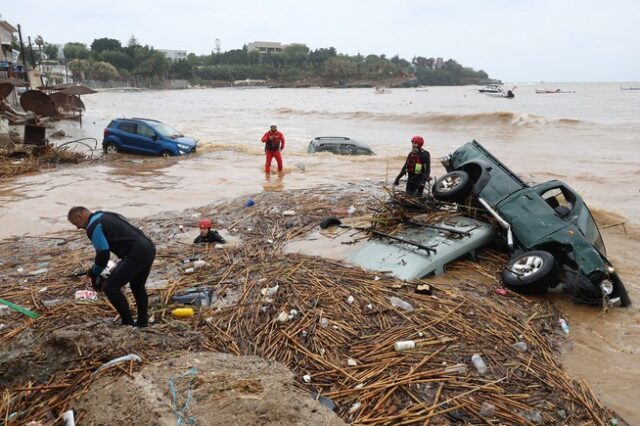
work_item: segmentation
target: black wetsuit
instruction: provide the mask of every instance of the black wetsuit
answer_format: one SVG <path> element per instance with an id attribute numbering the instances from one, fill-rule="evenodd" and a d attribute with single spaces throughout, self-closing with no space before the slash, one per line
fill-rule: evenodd
<path id="1" fill-rule="evenodd" d="M 122 216 L 116 213 L 98 211 L 91 215 L 86 231 L 96 251 L 95 261 L 90 273 L 93 278 L 97 277 L 107 265 L 111 251 L 121 259 L 101 288 L 122 319 L 122 323 L 126 325 L 135 325 L 126 299 L 121 290 L 128 281 L 137 306 L 137 325 L 142 327 L 147 325 L 148 321 L 147 317 L 148 301 L 145 284 L 150 272 L 156 253 L 155 245 L 141 230 L 133 226 Z"/>
<path id="2" fill-rule="evenodd" d="M 209 230 L 208 234 L 205 236 L 199 235 L 195 238 L 194 243 L 198 244 L 199 243 L 219 243 L 223 244 L 227 241 L 216 231 Z"/>
<path id="3" fill-rule="evenodd" d="M 420 149 L 415 153 L 413 152 L 408 155 L 407 159 L 395 181 L 395 185 L 399 184 L 399 180 L 406 174 L 408 175 L 406 186 L 406 192 L 411 194 L 422 195 L 424 190 L 425 185 L 430 175 L 430 155 L 428 151 Z M 416 166 L 420 163 L 420 167 Z"/>

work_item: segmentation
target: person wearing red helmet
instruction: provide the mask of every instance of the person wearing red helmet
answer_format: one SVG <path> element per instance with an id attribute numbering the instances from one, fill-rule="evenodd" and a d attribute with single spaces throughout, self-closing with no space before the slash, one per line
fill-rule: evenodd
<path id="1" fill-rule="evenodd" d="M 394 181 L 394 186 L 399 185 L 401 178 L 407 173 L 406 192 L 410 194 L 422 195 L 424 190 L 425 185 L 430 178 L 430 156 L 429 152 L 423 149 L 424 139 L 422 136 L 415 136 L 411 139 L 412 149 L 407 158 L 399 174 Z"/>
<path id="2" fill-rule="evenodd" d="M 218 243 L 223 244 L 227 242 L 218 232 L 211 229 L 213 223 L 208 219 L 204 219 L 199 222 L 200 234 L 195 238 L 194 243 L 198 244 L 201 243 Z"/>
<path id="3" fill-rule="evenodd" d="M 265 153 L 266 157 L 265 168 L 265 173 L 270 174 L 270 170 L 272 159 L 276 159 L 278 168 L 278 172 L 282 172 L 283 168 L 283 162 L 281 152 L 285 146 L 285 139 L 283 134 L 277 130 L 277 125 L 273 122 L 270 126 L 270 130 L 265 133 L 261 139 L 261 142 L 265 144 Z"/>

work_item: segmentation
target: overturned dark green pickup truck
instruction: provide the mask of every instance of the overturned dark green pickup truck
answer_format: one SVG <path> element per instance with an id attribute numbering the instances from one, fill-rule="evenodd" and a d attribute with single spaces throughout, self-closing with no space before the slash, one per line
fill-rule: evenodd
<path id="1" fill-rule="evenodd" d="M 462 202 L 470 195 L 495 218 L 505 230 L 508 244 L 514 253 L 502 276 L 504 285 L 520 293 L 529 294 L 541 293 L 559 285 L 577 301 L 597 305 L 605 303 L 612 305 L 629 306 L 631 302 L 622 281 L 606 257 L 606 250 L 597 226 L 590 212 L 580 195 L 563 182 L 554 180 L 533 186 L 528 185 L 475 140 L 464 145 L 441 161 L 449 173 L 434 181 L 433 196 L 444 201 Z"/>

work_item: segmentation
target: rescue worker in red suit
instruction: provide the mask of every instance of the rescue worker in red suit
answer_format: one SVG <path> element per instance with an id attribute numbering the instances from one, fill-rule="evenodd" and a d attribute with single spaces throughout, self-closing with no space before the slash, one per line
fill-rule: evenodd
<path id="1" fill-rule="evenodd" d="M 278 167 L 278 172 L 282 172 L 283 168 L 283 163 L 281 153 L 285 146 L 285 139 L 283 134 L 277 130 L 277 125 L 274 123 L 270 125 L 270 130 L 264 134 L 261 140 L 265 145 L 265 152 L 266 158 L 265 169 L 265 173 L 269 174 L 272 160 L 275 157 Z"/>
<path id="2" fill-rule="evenodd" d="M 406 186 L 406 192 L 410 194 L 422 195 L 427 181 L 430 180 L 430 155 L 428 151 L 422 149 L 424 144 L 424 140 L 422 136 L 415 136 L 411 139 L 412 149 L 407 158 L 399 174 L 394 182 L 394 186 L 399 185 L 401 179 L 406 173 L 408 176 Z"/>

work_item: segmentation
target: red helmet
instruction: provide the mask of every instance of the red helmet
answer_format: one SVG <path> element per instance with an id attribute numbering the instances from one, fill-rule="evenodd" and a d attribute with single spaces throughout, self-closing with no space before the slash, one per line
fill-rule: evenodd
<path id="1" fill-rule="evenodd" d="M 416 144 L 421 148 L 424 144 L 424 138 L 421 136 L 414 136 L 411 140 L 412 144 Z"/>
<path id="2" fill-rule="evenodd" d="M 212 225 L 211 221 L 208 219 L 204 219 L 199 222 L 199 228 L 202 229 L 210 229 Z"/>

